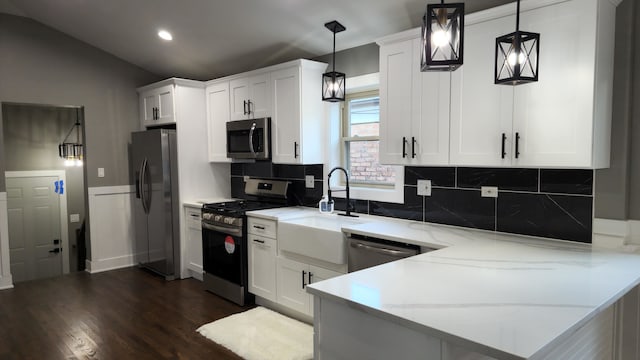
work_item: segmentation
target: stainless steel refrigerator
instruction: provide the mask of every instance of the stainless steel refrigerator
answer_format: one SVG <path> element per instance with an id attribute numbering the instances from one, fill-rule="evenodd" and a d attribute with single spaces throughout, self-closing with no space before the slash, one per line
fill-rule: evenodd
<path id="1" fill-rule="evenodd" d="M 135 246 L 135 261 L 141 266 L 149 269 L 163 276 L 168 280 L 172 280 L 179 275 L 180 264 L 179 243 L 179 210 L 176 131 L 169 129 L 156 129 L 144 131 L 133 132 L 131 148 L 132 171 L 135 175 L 135 189 L 136 193 L 134 215 L 136 233 Z"/>

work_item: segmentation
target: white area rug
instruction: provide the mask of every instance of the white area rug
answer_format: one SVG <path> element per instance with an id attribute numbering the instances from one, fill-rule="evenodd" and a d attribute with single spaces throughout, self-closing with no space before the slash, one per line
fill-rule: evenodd
<path id="1" fill-rule="evenodd" d="M 232 351 L 243 358 L 249 360 L 307 360 L 313 358 L 313 330 L 312 326 L 290 318 L 262 307 L 256 308 L 206 324 L 197 329 L 200 334 Z"/>

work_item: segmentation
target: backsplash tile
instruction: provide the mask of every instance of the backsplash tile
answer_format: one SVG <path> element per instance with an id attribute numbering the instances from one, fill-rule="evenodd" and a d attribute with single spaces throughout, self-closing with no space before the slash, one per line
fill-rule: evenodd
<path id="1" fill-rule="evenodd" d="M 496 186 L 501 190 L 527 191 L 534 192 L 538 190 L 538 169 L 522 169 L 500 168 L 475 168 L 461 167 L 457 169 L 457 188 L 480 188 L 483 186 Z"/>
<path id="2" fill-rule="evenodd" d="M 369 204 L 369 213 L 372 215 L 377 215 L 398 218 L 413 220 L 423 221 L 423 214 L 424 210 L 423 203 L 423 197 L 417 195 L 417 187 L 405 186 L 404 193 L 404 204 L 370 201 Z"/>
<path id="3" fill-rule="evenodd" d="M 293 205 L 316 206 L 322 197 L 323 175 L 323 165 L 294 165 L 274 164 L 269 161 L 260 161 L 253 163 L 231 163 L 231 197 L 244 199 L 248 197 L 244 192 L 244 176 L 248 176 L 254 178 L 259 178 L 281 180 L 286 180 L 290 182 L 290 193 L 291 197 L 288 202 Z M 308 173 L 313 174 L 316 179 L 313 188 L 306 188 L 305 177 Z"/>
<path id="4" fill-rule="evenodd" d="M 432 186 L 453 187 L 455 186 L 455 168 L 445 167 L 405 167 L 405 185 L 417 185 L 417 179 L 428 179 L 432 181 Z"/>
<path id="5" fill-rule="evenodd" d="M 404 192 L 404 204 L 352 199 L 357 213 L 383 216 L 519 234 L 545 237 L 590 243 L 592 235 L 593 189 L 593 170 L 557 169 L 483 168 L 461 167 L 408 167 L 404 168 L 405 181 Z M 321 198 L 324 181 L 323 165 L 281 165 L 263 161 L 254 163 L 231 163 L 231 179 L 232 197 L 245 198 L 243 176 L 289 180 L 292 184 L 292 204 L 316 207 Z M 434 187 L 430 197 L 417 196 L 417 179 L 431 180 Z M 497 198 L 480 197 L 480 186 L 498 186 L 499 193 Z M 345 211 L 346 203 L 344 199 L 335 198 L 335 211 Z M 308 190 L 305 185 L 305 175 L 314 175 L 315 187 Z"/>
<path id="6" fill-rule="evenodd" d="M 592 234 L 592 197 L 586 196 L 553 195 L 547 194 L 524 194 L 501 192 L 498 199 L 497 224 L 497 231 L 569 240 L 590 243 Z"/>
<path id="7" fill-rule="evenodd" d="M 476 190 L 446 189 L 437 189 L 432 189 L 432 195 L 429 197 L 425 197 L 424 221 L 429 222 L 473 228 L 489 230 L 495 230 L 495 198 L 491 198 L 481 197 L 480 191 Z"/>
<path id="8" fill-rule="evenodd" d="M 569 194 L 574 194 L 593 195 L 593 184 L 594 170 L 578 170 L 574 169 L 570 170 L 546 169 L 540 169 L 540 191 L 543 192 Z"/>

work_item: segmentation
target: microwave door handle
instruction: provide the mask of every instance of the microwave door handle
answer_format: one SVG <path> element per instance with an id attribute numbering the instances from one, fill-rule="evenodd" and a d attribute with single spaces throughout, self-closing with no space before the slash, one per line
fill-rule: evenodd
<path id="1" fill-rule="evenodd" d="M 256 153 L 253 144 L 253 140 L 254 132 L 256 127 L 256 123 L 254 122 L 251 127 L 250 131 L 249 132 L 249 146 L 251 153 L 253 157 L 256 157 Z"/>

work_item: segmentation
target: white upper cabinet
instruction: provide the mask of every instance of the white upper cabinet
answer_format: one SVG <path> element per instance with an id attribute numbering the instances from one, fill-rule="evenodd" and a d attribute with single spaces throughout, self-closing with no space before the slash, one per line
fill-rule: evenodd
<path id="1" fill-rule="evenodd" d="M 155 87 L 145 87 L 143 91 L 139 91 L 139 96 L 140 106 L 139 104 L 141 127 L 143 129 L 149 127 L 171 124 L 176 124 L 174 95 L 175 85 L 171 84 Z"/>
<path id="2" fill-rule="evenodd" d="M 612 94 L 615 5 L 607 0 L 574 0 L 554 3 L 531 1 L 523 3 L 520 30 L 540 33 L 539 82 L 515 86 L 494 85 L 495 37 L 515 31 L 515 5 L 511 4 L 467 16 L 465 35 L 464 65 L 453 74 L 451 104 L 451 138 L 450 161 L 452 165 L 583 168 L 601 168 L 609 166 L 610 131 Z"/>
<path id="3" fill-rule="evenodd" d="M 419 31 L 412 30 L 380 40 L 380 52 L 380 162 L 384 164 L 419 165 L 447 164 L 449 148 L 449 99 L 450 77 L 449 72 L 420 72 L 420 46 Z"/>
<path id="4" fill-rule="evenodd" d="M 464 45 L 464 65 L 452 73 L 450 141 L 450 163 L 456 165 L 497 166 L 510 165 L 513 104 L 513 86 L 494 85 L 495 39 L 500 36 L 515 31 L 515 16 L 507 16 L 493 20 L 472 24 L 466 23 Z M 505 153 L 504 158 L 502 154 L 503 135 L 504 133 Z"/>
<path id="5" fill-rule="evenodd" d="M 230 95 L 230 112 L 231 120 L 235 120 L 250 119 L 268 117 L 271 115 L 271 98 L 269 88 L 269 73 L 250 76 L 242 77 L 229 81 Z"/>
<path id="6" fill-rule="evenodd" d="M 292 65 L 270 72 L 270 90 L 272 98 L 272 120 L 271 124 L 272 142 L 272 163 L 289 164 L 316 164 L 323 163 L 325 150 L 324 141 L 325 125 L 323 104 L 321 98 L 321 83 L 322 73 L 326 68 L 326 64 L 307 60 L 299 60 L 289 63 Z"/>
<path id="7" fill-rule="evenodd" d="M 229 81 L 222 81 L 210 83 L 206 86 L 205 92 L 206 96 L 207 118 L 208 144 L 208 157 L 210 162 L 229 162 L 232 160 L 227 157 L 226 136 L 226 124 L 230 119 Z"/>

